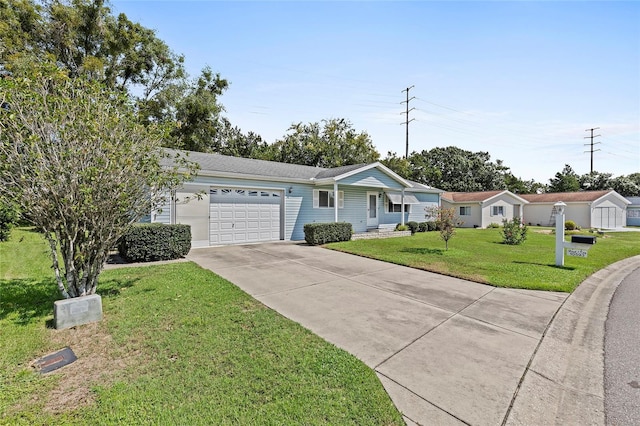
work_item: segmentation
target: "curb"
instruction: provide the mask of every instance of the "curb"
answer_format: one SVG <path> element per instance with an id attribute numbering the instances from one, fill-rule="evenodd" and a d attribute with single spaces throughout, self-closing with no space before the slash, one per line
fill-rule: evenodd
<path id="1" fill-rule="evenodd" d="M 541 342 L 523 379 L 512 408 L 503 424 L 510 425 L 525 425 L 534 424 L 547 425 L 562 424 L 605 425 L 604 398 L 604 343 L 605 325 L 611 300 L 617 288 L 624 278 L 640 267 L 640 256 L 635 256 L 612 264 L 588 277 L 565 301 L 558 311 Z"/>

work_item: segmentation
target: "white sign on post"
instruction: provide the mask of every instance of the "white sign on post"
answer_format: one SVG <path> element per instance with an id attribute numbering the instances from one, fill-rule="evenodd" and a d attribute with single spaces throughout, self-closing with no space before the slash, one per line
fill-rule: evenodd
<path id="1" fill-rule="evenodd" d="M 579 249 L 574 249 L 570 248 L 568 249 L 567 250 L 567 255 L 569 256 L 578 257 L 587 258 L 587 250 Z"/>

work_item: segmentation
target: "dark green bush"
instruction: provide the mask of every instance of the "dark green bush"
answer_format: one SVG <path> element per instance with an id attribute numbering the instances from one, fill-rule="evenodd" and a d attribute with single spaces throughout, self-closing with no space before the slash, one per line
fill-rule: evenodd
<path id="1" fill-rule="evenodd" d="M 528 229 L 526 225 L 522 224 L 519 217 L 516 217 L 512 220 L 503 219 L 503 227 L 502 231 L 503 241 L 504 244 L 513 245 L 518 245 L 522 243 L 526 240 L 527 234 Z"/>
<path id="2" fill-rule="evenodd" d="M 311 245 L 319 245 L 333 242 L 348 241 L 351 239 L 352 231 L 352 227 L 351 223 L 340 222 L 338 223 L 313 223 L 305 224 L 304 227 L 305 241 Z"/>
<path id="3" fill-rule="evenodd" d="M 170 225 L 155 223 L 151 224 L 137 224 L 130 228 L 129 230 L 121 239 L 118 246 L 118 251 L 122 257 L 131 262 L 144 262 L 176 259 L 185 256 L 189 251 L 191 247 L 191 233 L 189 225 L 178 224 Z"/>
<path id="4" fill-rule="evenodd" d="M 413 221 L 410 221 L 406 223 L 406 224 L 412 235 L 416 233 L 418 230 L 419 225 L 417 222 Z"/>
<path id="5" fill-rule="evenodd" d="M 0 204 L 0 241 L 6 241 L 9 237 L 11 229 L 17 224 L 20 215 L 18 210 L 13 204 L 2 201 Z"/>
<path id="6" fill-rule="evenodd" d="M 437 225 L 435 221 L 428 221 L 427 224 L 427 231 L 431 232 L 432 231 L 436 231 L 437 229 Z"/>
<path id="7" fill-rule="evenodd" d="M 428 223 L 426 222 L 420 222 L 418 226 L 418 232 L 426 232 L 428 229 Z"/>

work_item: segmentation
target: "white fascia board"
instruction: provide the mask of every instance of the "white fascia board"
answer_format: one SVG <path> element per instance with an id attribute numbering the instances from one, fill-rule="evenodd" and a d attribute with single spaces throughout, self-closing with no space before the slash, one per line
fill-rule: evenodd
<path id="1" fill-rule="evenodd" d="M 506 194 L 515 198 L 519 201 L 524 204 L 530 203 L 526 200 L 507 190 L 506 190 L 502 192 L 486 199 L 482 202 L 489 202 L 493 199 L 501 196 Z"/>
<path id="2" fill-rule="evenodd" d="M 609 196 L 609 195 L 613 195 L 624 203 L 628 205 L 628 204 L 632 204 L 631 201 L 627 200 L 626 198 L 622 196 L 618 193 L 613 190 L 605 194 L 597 199 L 592 201 L 591 203 L 596 203 Z"/>

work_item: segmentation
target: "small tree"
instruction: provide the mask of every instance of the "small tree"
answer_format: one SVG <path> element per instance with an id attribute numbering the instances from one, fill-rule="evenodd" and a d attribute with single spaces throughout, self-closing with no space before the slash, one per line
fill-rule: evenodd
<path id="1" fill-rule="evenodd" d="M 162 203 L 167 192 L 189 177 L 194 170 L 187 162 L 178 160 L 183 169 L 179 175 L 177 167 L 170 170 L 160 164 L 167 155 L 160 147 L 163 133 L 151 126 L 145 128 L 137 122 L 131 102 L 121 93 L 108 90 L 98 83 L 81 78 L 70 79 L 65 72 L 52 65 L 45 65 L 32 69 L 28 77 L 2 78 L 0 84 L 0 196 L 15 202 L 24 216 L 40 230 L 49 244 L 58 288 L 65 298 L 95 294 L 98 278 L 109 252 L 128 227 Z"/>
<path id="2" fill-rule="evenodd" d="M 518 245 L 522 243 L 526 240 L 528 230 L 527 226 L 521 223 L 521 219 L 518 217 L 514 217 L 513 220 L 509 220 L 505 219 L 503 221 L 502 235 L 504 244 L 513 245 Z"/>
<path id="3" fill-rule="evenodd" d="M 440 232 L 440 236 L 443 241 L 445 241 L 445 249 L 448 250 L 448 242 L 455 234 L 455 228 L 463 223 L 456 216 L 454 208 L 445 208 L 441 206 L 424 209 L 427 211 L 426 218 L 434 221 L 436 225 L 436 229 Z"/>

